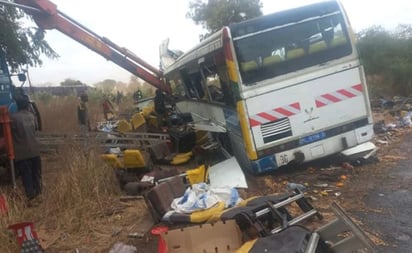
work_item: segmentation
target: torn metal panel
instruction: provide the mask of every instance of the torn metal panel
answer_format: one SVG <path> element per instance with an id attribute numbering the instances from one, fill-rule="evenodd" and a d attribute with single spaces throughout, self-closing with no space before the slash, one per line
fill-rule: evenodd
<path id="1" fill-rule="evenodd" d="M 235 157 L 232 157 L 224 161 L 214 165 L 209 168 L 209 179 L 211 187 L 222 187 L 226 186 L 240 188 L 248 188 L 245 176 L 240 166 Z"/>

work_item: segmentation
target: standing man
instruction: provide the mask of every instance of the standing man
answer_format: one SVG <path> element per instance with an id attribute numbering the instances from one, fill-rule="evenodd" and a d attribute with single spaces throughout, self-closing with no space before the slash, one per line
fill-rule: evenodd
<path id="1" fill-rule="evenodd" d="M 87 104 L 88 100 L 88 96 L 87 94 L 83 92 L 80 96 L 80 100 L 78 105 L 77 108 L 77 113 L 79 125 L 80 125 L 81 137 L 84 138 L 83 143 L 83 147 L 86 151 L 88 148 L 88 141 L 90 128 L 90 124 L 88 110 Z"/>
<path id="2" fill-rule="evenodd" d="M 165 122 L 167 119 L 167 115 L 166 100 L 165 95 L 162 90 L 158 89 L 157 89 L 155 93 L 154 102 L 154 109 L 156 113 L 157 117 L 157 124 L 159 129 L 165 126 Z"/>
<path id="3" fill-rule="evenodd" d="M 86 93 L 82 93 L 80 96 L 80 100 L 77 108 L 77 112 L 78 120 L 82 134 L 87 134 L 87 133 L 90 129 L 89 119 L 88 112 L 87 104 L 88 100 L 88 96 Z"/>
<path id="4" fill-rule="evenodd" d="M 113 118 L 113 113 L 114 109 L 113 104 L 112 104 L 107 96 L 105 96 L 102 105 L 104 117 L 106 121 L 114 119 Z M 110 114 L 110 118 L 109 116 Z"/>
<path id="5" fill-rule="evenodd" d="M 22 177 L 22 180 L 26 196 L 29 201 L 41 194 L 42 187 L 41 172 L 42 174 L 40 152 L 40 146 L 35 136 L 36 126 L 36 121 L 33 113 L 29 111 L 29 99 L 27 95 L 19 93 L 14 95 L 18 110 L 17 112 L 10 115 L 11 121 L 11 128 L 15 153 L 15 167 Z"/>

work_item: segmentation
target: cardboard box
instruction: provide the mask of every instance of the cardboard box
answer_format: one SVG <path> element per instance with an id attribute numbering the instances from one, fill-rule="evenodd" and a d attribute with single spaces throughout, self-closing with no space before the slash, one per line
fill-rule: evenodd
<path id="1" fill-rule="evenodd" d="M 224 222 L 219 221 L 213 224 L 205 224 L 177 229 L 169 231 L 161 235 L 166 244 L 168 249 L 167 253 L 231 253 L 236 252 L 236 250 L 242 246 L 242 235 L 240 230 L 234 220 L 229 220 Z"/>

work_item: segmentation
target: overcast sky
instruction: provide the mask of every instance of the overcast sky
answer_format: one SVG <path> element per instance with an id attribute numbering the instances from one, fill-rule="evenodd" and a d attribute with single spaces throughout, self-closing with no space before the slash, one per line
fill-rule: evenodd
<path id="1" fill-rule="evenodd" d="M 198 42 L 201 28 L 185 17 L 188 7 L 189 0 L 118 0 L 114 1 L 90 0 L 53 0 L 59 10 L 99 35 L 107 37 L 121 47 L 125 47 L 150 64 L 157 67 L 159 63 L 158 45 L 166 38 L 170 38 L 169 49 L 188 50 Z M 40 68 L 31 68 L 29 72 L 32 85 L 53 84 L 57 85 L 66 78 L 78 80 L 90 85 L 105 79 L 111 79 L 128 82 L 131 74 L 115 64 L 107 60 L 56 30 L 48 30 L 45 37 L 51 46 L 61 57 L 57 60 L 50 60 L 43 57 L 44 65 Z M 348 14 L 350 20 L 356 32 L 374 25 L 381 25 L 388 29 L 392 29 L 399 24 L 412 24 L 412 1 L 406 0 L 379 1 L 375 0 L 341 0 Z M 312 0 L 262 0 L 264 14 L 270 13 L 316 1 Z"/>

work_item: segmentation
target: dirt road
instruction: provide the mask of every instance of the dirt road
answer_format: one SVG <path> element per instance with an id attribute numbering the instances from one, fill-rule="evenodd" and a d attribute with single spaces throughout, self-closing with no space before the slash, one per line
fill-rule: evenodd
<path id="1" fill-rule="evenodd" d="M 366 205 L 373 210 L 379 210 L 375 212 L 355 212 L 354 214 L 362 218 L 366 226 L 380 234 L 386 245 L 380 245 L 377 252 L 396 253 L 412 252 L 412 218 L 412 160 L 410 155 L 412 150 L 412 134 L 406 135 L 399 147 L 395 152 L 399 152 L 406 157 L 387 170 L 386 176 L 381 180 L 374 182 L 374 187 L 367 194 L 364 199 Z"/>

